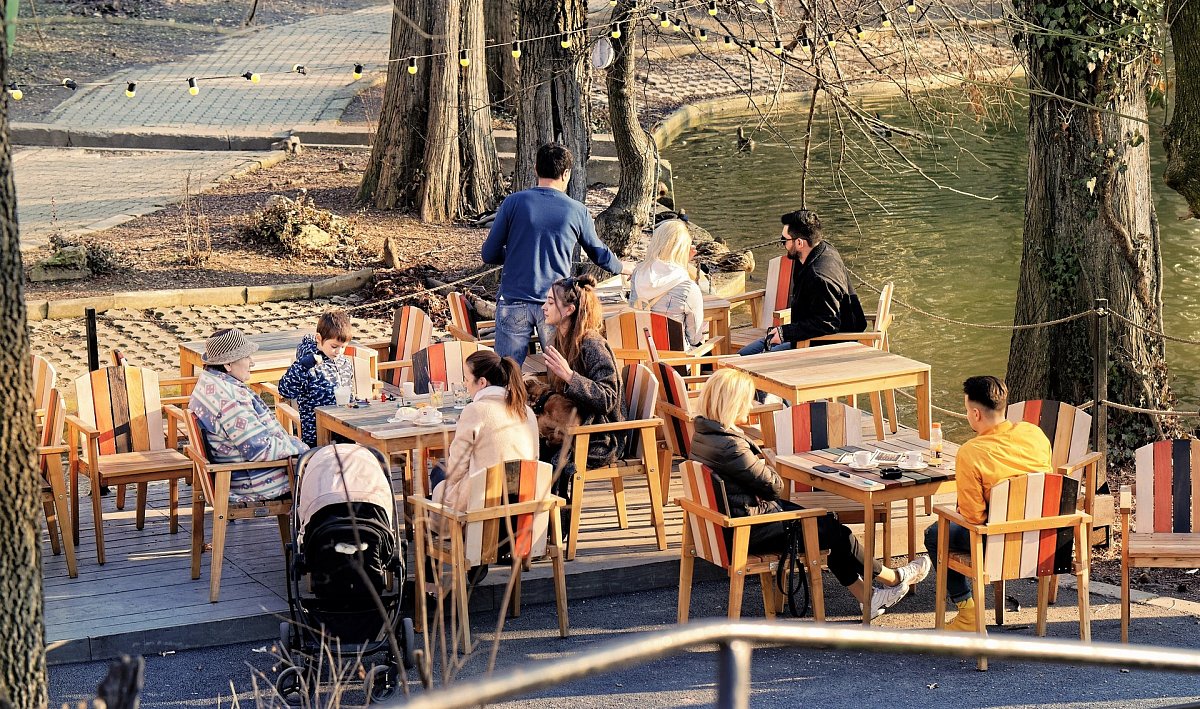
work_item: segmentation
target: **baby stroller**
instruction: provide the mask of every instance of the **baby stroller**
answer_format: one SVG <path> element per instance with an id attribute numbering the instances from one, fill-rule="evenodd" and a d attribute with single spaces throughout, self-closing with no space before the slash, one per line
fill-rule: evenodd
<path id="1" fill-rule="evenodd" d="M 324 668 L 332 678 L 331 658 L 342 665 L 361 662 L 367 669 L 365 690 L 374 702 L 391 696 L 398 687 L 401 662 L 406 670 L 414 665 L 415 642 L 412 620 L 400 614 L 405 577 L 405 543 L 396 533 L 397 509 L 384 458 L 375 450 L 352 444 L 336 444 L 315 449 L 302 456 L 297 470 L 287 582 L 291 620 L 280 623 L 280 638 L 283 657 L 291 663 L 277 676 L 276 689 L 288 704 L 299 704 L 316 693 Z"/>

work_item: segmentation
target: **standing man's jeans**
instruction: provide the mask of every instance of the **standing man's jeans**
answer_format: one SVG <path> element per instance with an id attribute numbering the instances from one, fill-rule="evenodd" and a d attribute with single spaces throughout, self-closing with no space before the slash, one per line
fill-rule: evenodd
<path id="1" fill-rule="evenodd" d="M 767 350 L 764 339 L 759 339 L 747 345 L 738 351 L 739 355 L 743 356 L 759 354 Z M 793 348 L 793 343 L 788 342 L 784 342 L 770 347 L 771 352 L 785 351 Z"/>
<path id="2" fill-rule="evenodd" d="M 502 302 L 497 302 L 495 318 L 496 325 L 495 334 L 495 350 L 497 355 L 511 357 L 522 365 L 527 355 L 532 334 L 536 331 L 543 348 L 547 346 L 553 334 L 553 329 L 545 323 L 544 315 L 541 303 L 520 302 Z"/>
<path id="3" fill-rule="evenodd" d="M 947 569 L 947 593 L 950 599 L 956 604 L 972 598 L 972 592 L 965 576 L 951 569 Z M 970 531 L 954 522 L 949 522 L 949 552 L 970 552 Z M 938 562 L 938 527 L 943 520 L 939 519 L 925 531 L 925 545 L 935 569 Z M 942 608 L 936 611 L 941 612 Z"/>

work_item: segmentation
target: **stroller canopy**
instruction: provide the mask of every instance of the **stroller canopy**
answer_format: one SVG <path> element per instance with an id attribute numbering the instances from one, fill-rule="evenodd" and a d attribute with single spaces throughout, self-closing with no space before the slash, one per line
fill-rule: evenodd
<path id="1" fill-rule="evenodd" d="M 300 466 L 297 498 L 299 527 L 301 534 L 314 514 L 325 507 L 335 504 L 344 505 L 348 502 L 366 502 L 376 504 L 384 510 L 391 526 L 394 500 L 389 477 L 373 450 L 354 444 L 334 444 L 317 449 L 305 457 Z"/>

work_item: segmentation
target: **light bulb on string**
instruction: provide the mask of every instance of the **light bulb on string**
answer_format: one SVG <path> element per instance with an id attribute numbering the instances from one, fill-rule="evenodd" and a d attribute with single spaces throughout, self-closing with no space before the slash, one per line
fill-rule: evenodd
<path id="1" fill-rule="evenodd" d="M 649 16 L 652 21 L 658 21 L 660 18 L 660 13 L 656 7 L 652 7 Z"/>
<path id="2" fill-rule="evenodd" d="M 915 0 L 907 0 L 906 6 L 906 10 L 908 14 L 912 14 L 916 13 L 917 9 Z"/>
<path id="3" fill-rule="evenodd" d="M 711 0 L 709 3 L 707 13 L 711 16 L 716 16 L 718 12 L 717 3 L 715 0 Z"/>
<path id="4" fill-rule="evenodd" d="M 23 91 L 19 87 L 17 83 L 13 82 L 7 86 L 7 90 L 10 97 L 15 101 L 19 101 L 23 99 Z"/>
<path id="5" fill-rule="evenodd" d="M 661 16 L 660 25 L 661 28 L 667 28 L 671 23 L 671 21 L 668 13 L 663 12 Z"/>
<path id="6" fill-rule="evenodd" d="M 260 83 L 260 76 L 258 73 L 247 71 L 241 75 L 243 78 L 252 83 Z"/>
<path id="7" fill-rule="evenodd" d="M 725 35 L 722 43 L 725 48 L 729 48 L 733 46 L 733 40 L 729 35 Z"/>
<path id="8" fill-rule="evenodd" d="M 757 39 L 749 39 L 749 51 L 753 54 L 757 54 L 759 47 Z"/>
<path id="9" fill-rule="evenodd" d="M 410 75 L 415 75 L 418 70 L 416 59 L 415 57 L 410 57 L 408 62 L 407 71 Z"/>
<path id="10" fill-rule="evenodd" d="M 514 41 L 511 46 L 511 51 L 510 49 L 511 56 L 515 59 L 519 59 L 522 53 L 520 46 L 520 42 Z"/>
<path id="11" fill-rule="evenodd" d="M 73 91 L 77 89 L 78 85 L 76 81 L 70 78 L 65 78 L 61 80 L 61 85 Z"/>
<path id="12" fill-rule="evenodd" d="M 886 9 L 880 3 L 880 16 L 881 26 L 884 28 L 891 28 L 891 21 Z"/>
<path id="13" fill-rule="evenodd" d="M 802 47 L 806 49 L 809 48 L 810 42 L 808 37 L 803 33 L 800 37 L 800 43 Z"/>
<path id="14" fill-rule="evenodd" d="M 617 4 L 617 0 L 609 0 L 609 6 L 611 7 L 615 7 Z"/>
<path id="15" fill-rule="evenodd" d="M 134 98 L 136 95 L 136 82 L 129 82 L 125 91 L 125 95 L 129 98 Z"/>
<path id="16" fill-rule="evenodd" d="M 827 45 L 831 48 L 835 47 L 837 43 L 835 36 L 832 32 L 827 32 L 825 36 L 826 41 Z"/>
<path id="17" fill-rule="evenodd" d="M 678 32 L 682 31 L 682 21 L 677 15 L 672 21 L 672 28 L 674 32 Z"/>
<path id="18" fill-rule="evenodd" d="M 363 65 L 360 63 L 356 63 L 352 73 L 352 77 L 356 80 L 361 79 L 363 72 Z"/>
<path id="19" fill-rule="evenodd" d="M 780 39 L 776 39 L 772 50 L 775 55 L 780 56 L 783 54 L 784 50 L 782 41 Z"/>
<path id="20" fill-rule="evenodd" d="M 294 64 L 292 68 L 292 72 L 302 75 L 306 75 L 307 71 L 304 65 L 298 64 Z"/>
<path id="21" fill-rule="evenodd" d="M 470 65 L 470 60 L 468 50 L 462 48 L 459 53 L 459 65 L 465 68 Z"/>
<path id="22" fill-rule="evenodd" d="M 697 37 L 700 42 L 708 42 L 708 35 L 706 29 L 700 28 L 697 32 Z"/>
<path id="23" fill-rule="evenodd" d="M 560 41 L 560 46 L 564 49 L 569 49 L 572 45 L 572 40 L 569 34 L 562 34 Z"/>
<path id="24" fill-rule="evenodd" d="M 854 29 L 855 33 L 857 39 L 861 40 L 865 37 L 865 32 L 860 24 L 856 24 Z"/>
<path id="25" fill-rule="evenodd" d="M 619 26 L 614 26 L 610 32 L 610 37 L 614 39 L 620 38 L 622 33 Z"/>
<path id="26" fill-rule="evenodd" d="M 188 89 L 188 93 L 193 96 L 198 95 L 199 91 L 197 79 L 194 77 L 190 77 L 187 79 Z"/>

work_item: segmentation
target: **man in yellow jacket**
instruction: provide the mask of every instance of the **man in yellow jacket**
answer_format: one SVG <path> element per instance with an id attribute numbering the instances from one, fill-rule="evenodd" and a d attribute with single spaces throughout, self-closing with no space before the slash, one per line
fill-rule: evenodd
<path id="1" fill-rule="evenodd" d="M 958 511 L 968 522 L 979 524 L 986 523 L 988 503 L 992 488 L 1004 479 L 1031 473 L 1051 471 L 1051 447 L 1047 436 L 1035 425 L 1025 422 L 1013 423 L 1005 419 L 1008 392 L 1005 383 L 992 375 L 967 378 L 963 385 L 966 412 L 969 424 L 977 436 L 960 447 L 955 460 Z M 976 606 L 966 577 L 952 570 L 947 571 L 947 593 L 959 611 L 947 626 L 950 631 L 976 632 Z M 949 545 L 950 551 L 969 551 L 969 530 L 950 522 Z M 926 531 L 925 544 L 936 564 L 938 522 Z"/>

